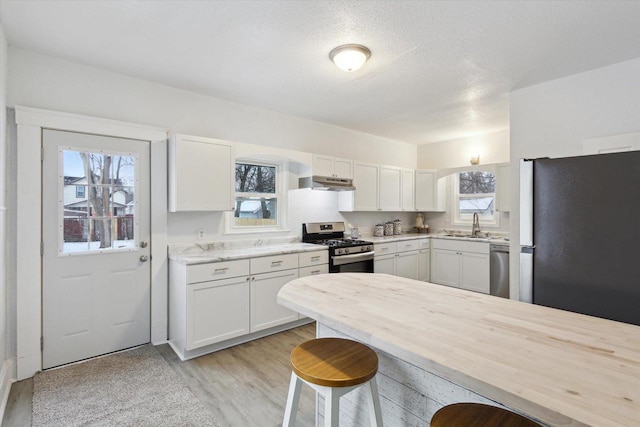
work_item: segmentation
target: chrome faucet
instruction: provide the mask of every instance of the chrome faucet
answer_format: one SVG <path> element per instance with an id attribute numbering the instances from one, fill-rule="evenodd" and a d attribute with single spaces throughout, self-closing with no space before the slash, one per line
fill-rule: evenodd
<path id="1" fill-rule="evenodd" d="M 479 232 L 480 232 L 480 227 L 478 213 L 474 211 L 473 216 L 472 233 L 471 233 L 473 237 L 477 237 Z"/>

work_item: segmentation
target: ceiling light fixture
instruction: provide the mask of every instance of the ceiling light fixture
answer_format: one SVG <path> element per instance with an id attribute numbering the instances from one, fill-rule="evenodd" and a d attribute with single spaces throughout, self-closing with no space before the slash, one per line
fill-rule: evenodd
<path id="1" fill-rule="evenodd" d="M 358 70 L 368 60 L 371 55 L 371 51 L 367 47 L 356 44 L 346 44 L 335 48 L 330 52 L 329 57 L 336 65 L 336 66 L 344 71 L 351 72 Z"/>

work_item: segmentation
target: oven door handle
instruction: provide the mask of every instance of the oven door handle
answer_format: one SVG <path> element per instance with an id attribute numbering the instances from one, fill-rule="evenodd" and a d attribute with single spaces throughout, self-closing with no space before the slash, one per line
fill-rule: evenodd
<path id="1" fill-rule="evenodd" d="M 374 259 L 374 251 L 369 251 L 371 252 L 367 252 L 361 253 L 348 255 L 336 256 L 332 256 L 332 264 L 335 266 L 354 263 L 356 262 L 372 260 Z"/>

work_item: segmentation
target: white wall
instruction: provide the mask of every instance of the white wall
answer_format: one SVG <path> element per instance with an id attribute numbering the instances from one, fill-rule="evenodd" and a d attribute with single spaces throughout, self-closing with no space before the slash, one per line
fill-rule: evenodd
<path id="1" fill-rule="evenodd" d="M 11 83 L 8 95 L 8 106 L 21 105 L 82 114 L 168 128 L 175 132 L 223 139 L 232 141 L 357 159 L 362 161 L 415 168 L 417 148 L 413 145 L 229 101 L 198 94 L 23 50 L 9 47 L 9 76 Z M 221 213 L 174 213 L 169 215 L 168 236 L 170 243 L 194 241 L 199 229 L 207 229 L 207 239 L 229 238 L 222 235 L 224 225 Z M 296 232 L 300 224 L 291 224 Z"/>
<path id="2" fill-rule="evenodd" d="M 421 145 L 418 148 L 418 153 L 417 164 L 419 169 L 441 169 L 468 166 L 472 155 L 476 154 L 480 154 L 480 164 L 504 163 L 509 162 L 509 129 L 506 130 L 451 140 L 444 141 Z"/>
<path id="3" fill-rule="evenodd" d="M 628 61 L 514 91 L 510 96 L 510 149 L 512 183 L 511 190 L 511 254 L 519 254 L 519 172 L 518 163 L 520 158 L 555 157 L 582 155 L 582 142 L 587 139 L 640 131 L 640 58 Z M 511 296 L 518 296 L 519 274 L 518 256 L 511 256 Z"/>
<path id="4" fill-rule="evenodd" d="M 0 418 L 4 412 L 4 394 L 8 387 L 8 380 L 16 377 L 7 361 L 11 358 L 8 339 L 10 326 L 7 303 L 9 272 L 8 230 L 7 223 L 8 214 L 7 205 L 7 157 L 8 153 L 6 109 L 7 81 L 7 43 L 1 24 L 0 27 L 0 371 L 0 404 L 3 408 L 0 412 Z"/>

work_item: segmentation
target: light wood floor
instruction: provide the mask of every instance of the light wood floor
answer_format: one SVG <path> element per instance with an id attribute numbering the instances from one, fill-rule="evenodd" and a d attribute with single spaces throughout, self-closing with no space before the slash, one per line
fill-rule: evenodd
<path id="1" fill-rule="evenodd" d="M 160 353 L 200 401 L 212 411 L 222 427 L 249 426 L 259 426 L 272 427 L 281 425 L 287 396 L 290 377 L 289 354 L 294 347 L 304 341 L 315 337 L 315 323 L 307 325 L 224 350 L 184 362 L 180 361 L 171 348 L 166 344 L 156 347 Z M 3 422 L 1 427 L 23 427 L 31 425 L 31 414 L 33 381 L 29 379 L 13 384 Z M 300 399 L 297 426 L 315 426 L 315 393 L 308 387 L 303 387 Z"/>

